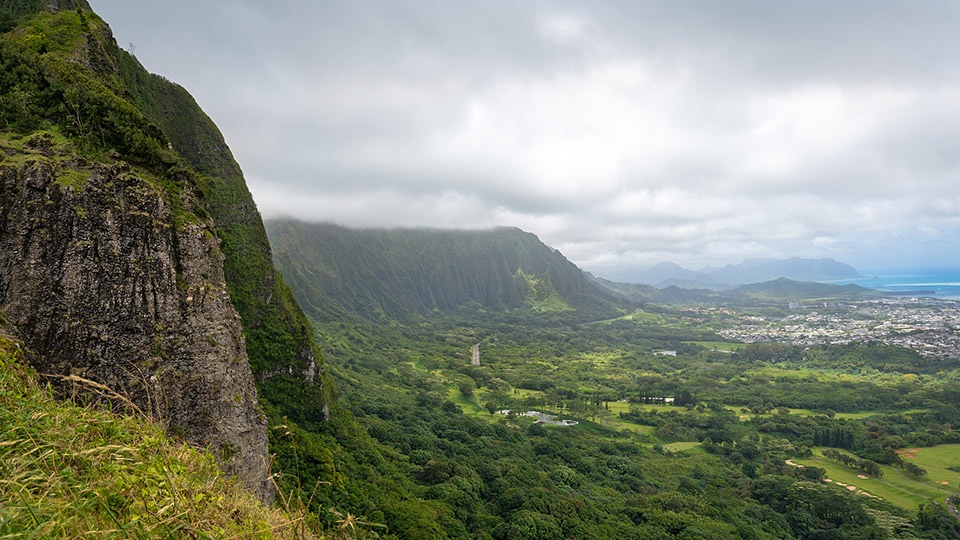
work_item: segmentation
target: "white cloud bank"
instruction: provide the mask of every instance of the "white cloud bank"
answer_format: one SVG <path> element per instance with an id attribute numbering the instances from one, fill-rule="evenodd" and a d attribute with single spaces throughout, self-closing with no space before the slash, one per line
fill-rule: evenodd
<path id="1" fill-rule="evenodd" d="M 856 1 L 806 3 L 613 1 L 591 3 L 556 1 L 253 2 L 93 0 L 93 7 L 110 23 L 121 44 L 132 42 L 146 67 L 186 86 L 222 129 L 266 217 L 285 215 L 352 226 L 519 227 L 535 233 L 586 269 L 598 272 L 671 260 L 693 267 L 763 256 L 834 257 L 862 268 L 960 265 L 960 64 L 952 53 L 960 48 L 958 5 L 953 2 Z"/>

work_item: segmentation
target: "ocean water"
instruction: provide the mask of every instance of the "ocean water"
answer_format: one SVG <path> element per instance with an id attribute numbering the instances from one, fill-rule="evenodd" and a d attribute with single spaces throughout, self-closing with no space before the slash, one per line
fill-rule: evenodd
<path id="1" fill-rule="evenodd" d="M 906 295 L 913 295 L 947 299 L 960 300 L 960 269 L 956 270 L 935 270 L 898 273 L 876 273 L 862 272 L 863 276 L 859 278 L 832 282 L 836 284 L 855 284 L 867 288 L 883 291 L 900 293 Z"/>

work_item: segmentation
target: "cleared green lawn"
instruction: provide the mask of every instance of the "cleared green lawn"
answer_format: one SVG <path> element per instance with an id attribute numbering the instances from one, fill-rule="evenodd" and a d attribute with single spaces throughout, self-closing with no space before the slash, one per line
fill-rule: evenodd
<path id="1" fill-rule="evenodd" d="M 743 348 L 747 345 L 743 343 L 720 342 L 712 341 L 692 341 L 688 342 L 683 342 L 701 346 L 707 349 L 715 349 L 723 351 L 736 351 Z"/>
<path id="2" fill-rule="evenodd" d="M 863 411 L 865 412 L 849 413 L 837 413 L 836 418 L 855 419 L 863 419 L 872 416 L 892 414 L 888 412 L 872 411 Z M 901 411 L 897 411 L 897 414 L 901 414 L 906 415 L 927 412 L 929 409 L 918 409 L 908 409 Z"/>
<path id="3" fill-rule="evenodd" d="M 676 453 L 679 452 L 683 452 L 698 447 L 703 443 L 700 442 L 677 442 L 673 443 L 665 444 L 663 446 L 664 450 Z"/>
<path id="4" fill-rule="evenodd" d="M 859 412 L 840 412 L 836 413 L 835 417 L 845 419 L 861 419 L 881 415 L 887 415 L 892 413 L 880 411 L 863 411 Z M 790 414 L 800 416 L 819 416 L 825 413 L 809 409 L 797 408 L 788 408 Z M 726 405 L 726 409 L 732 410 L 741 414 L 745 414 L 749 417 L 760 416 L 768 416 L 777 414 L 776 410 L 765 415 L 755 415 L 751 413 L 741 413 L 741 409 L 745 409 L 745 406 Z M 927 412 L 929 409 L 907 409 L 896 413 L 906 415 Z"/>
<path id="5" fill-rule="evenodd" d="M 945 444 L 932 447 L 905 449 L 899 452 L 902 458 L 916 463 L 922 466 L 930 466 L 945 469 L 949 467 L 955 467 L 960 466 L 960 444 Z"/>
<path id="6" fill-rule="evenodd" d="M 904 508 L 915 509 L 921 504 L 934 500 L 941 501 L 957 491 L 932 481 L 918 481 L 908 476 L 901 470 L 891 466 L 880 465 L 884 475 L 880 478 L 869 477 L 859 478 L 862 473 L 823 458 L 818 448 L 811 459 L 793 459 L 794 463 L 806 466 L 813 466 L 826 469 L 827 477 L 835 483 L 840 483 L 855 487 L 872 495 L 879 497 Z"/>
<path id="7" fill-rule="evenodd" d="M 470 398 L 466 398 L 457 387 L 448 387 L 447 394 L 448 399 L 460 407 L 467 416 L 477 417 L 487 419 L 493 418 L 486 409 L 480 406 L 478 402 L 478 397 L 479 391 L 475 391 L 474 396 Z"/>
<path id="8" fill-rule="evenodd" d="M 524 398 L 532 397 L 543 398 L 545 394 L 541 391 L 537 390 L 533 390 L 522 388 L 515 388 L 512 390 L 514 393 L 514 395 Z"/>
<path id="9" fill-rule="evenodd" d="M 615 421 L 611 423 L 612 427 L 622 430 L 626 430 L 654 437 L 656 437 L 656 427 L 652 426 L 642 425 L 630 423 L 630 422 Z"/>
<path id="10" fill-rule="evenodd" d="M 903 460 L 915 463 L 928 471 L 927 479 L 939 485 L 945 490 L 951 490 L 955 493 L 960 493 L 960 473 L 947 468 L 960 466 L 960 444 L 947 444 L 932 447 L 903 449 L 897 452 Z"/>
<path id="11" fill-rule="evenodd" d="M 616 415 L 622 412 L 629 412 L 630 407 L 630 403 L 626 401 L 607 402 L 606 405 L 613 414 Z"/>
<path id="12" fill-rule="evenodd" d="M 642 410 L 656 410 L 659 412 L 673 411 L 683 413 L 688 412 L 685 407 L 666 404 L 634 404 L 634 406 L 639 408 Z M 610 411 L 616 414 L 623 411 L 629 411 L 631 403 L 625 402 L 618 402 L 609 402 Z"/>

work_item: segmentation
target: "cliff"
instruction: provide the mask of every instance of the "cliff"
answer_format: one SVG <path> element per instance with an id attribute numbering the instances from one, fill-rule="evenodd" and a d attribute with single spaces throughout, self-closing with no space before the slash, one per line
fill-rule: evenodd
<path id="1" fill-rule="evenodd" d="M 493 312 L 507 310 L 556 313 L 575 318 L 588 319 L 612 316 L 617 310 L 617 299 L 588 281 L 582 271 L 559 252 L 542 243 L 535 235 L 515 228 L 476 231 L 424 229 L 349 229 L 329 224 L 310 224 L 286 220 L 267 223 L 276 254 L 276 262 L 309 314 L 321 321 L 354 316 L 370 320 L 402 320 L 429 314 L 484 310 Z"/>
<path id="2" fill-rule="evenodd" d="M 178 220 L 174 210 L 155 186 L 123 164 L 97 164 L 50 150 L 34 153 L 44 139 L 36 135 L 20 149 L 4 147 L 7 156 L 0 169 L 0 306 L 29 349 L 39 352 L 37 369 L 42 373 L 80 376 L 100 383 L 128 397 L 166 425 L 169 431 L 197 444 L 209 447 L 248 487 L 266 498 L 270 492 L 265 420 L 258 409 L 257 395 L 245 350 L 240 319 L 231 304 L 223 275 L 223 258 L 209 222 Z M 196 202 L 188 189 L 181 194 L 188 206 Z"/>
<path id="3" fill-rule="evenodd" d="M 270 244 L 259 212 L 246 184 L 241 170 L 219 130 L 186 90 L 160 76 L 148 73 L 133 56 L 117 50 L 117 69 L 132 103 L 161 129 L 169 145 L 196 171 L 205 206 L 222 241 L 221 248 L 225 256 L 224 270 L 232 301 L 241 315 L 253 372 L 261 384 L 268 384 L 271 377 L 281 373 L 297 376 L 320 385 L 331 384 L 324 380 L 321 354 L 317 348 L 310 325 L 273 263 Z"/>
<path id="4" fill-rule="evenodd" d="M 324 400 L 330 392 L 310 326 L 274 267 L 261 219 L 237 165 L 218 130 L 184 89 L 143 69 L 136 59 L 118 48 L 107 25 L 82 1 L 0 3 L 0 114 L 0 305 L 16 334 L 35 354 L 37 370 L 59 380 L 74 374 L 130 396 L 137 407 L 158 417 L 172 434 L 211 449 L 227 469 L 264 500 L 273 498 L 269 475 L 266 420 L 259 407 L 256 384 L 268 385 L 280 373 L 317 388 Z"/>

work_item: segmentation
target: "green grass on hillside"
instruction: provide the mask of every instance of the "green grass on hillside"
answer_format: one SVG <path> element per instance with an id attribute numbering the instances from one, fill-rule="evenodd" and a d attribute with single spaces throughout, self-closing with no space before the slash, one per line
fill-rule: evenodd
<path id="1" fill-rule="evenodd" d="M 691 441 L 693 442 L 678 442 L 666 444 L 663 445 L 663 449 L 666 451 L 676 453 L 688 451 L 699 447 L 703 443 L 699 442 Z"/>
<path id="2" fill-rule="evenodd" d="M 832 482 L 844 484 L 849 490 L 852 485 L 857 491 L 863 491 L 873 496 L 881 498 L 903 508 L 914 509 L 933 500 L 942 504 L 943 500 L 957 492 L 956 485 L 947 486 L 931 480 L 915 480 L 898 468 L 885 465 L 880 466 L 883 473 L 881 478 L 867 477 L 860 472 L 824 458 L 817 448 L 813 457 L 806 459 L 794 459 L 794 463 L 806 466 L 815 466 L 826 470 L 827 476 Z"/>
<path id="3" fill-rule="evenodd" d="M 927 471 L 926 480 L 932 483 L 942 490 L 960 494 L 960 474 L 955 468 L 960 467 L 960 444 L 944 444 L 932 447 L 903 449 L 897 452 L 903 460 L 917 464 Z"/>
<path id="4" fill-rule="evenodd" d="M 721 351 L 731 352 L 738 351 L 744 348 L 746 344 L 738 342 L 707 341 L 706 341 L 692 341 L 688 342 L 683 342 L 700 346 L 709 349 L 715 349 Z"/>
<path id="5" fill-rule="evenodd" d="M 268 509 L 221 472 L 210 454 L 168 439 L 158 425 L 140 418 L 119 416 L 101 408 L 85 407 L 55 401 L 49 388 L 39 385 L 36 374 L 22 365 L 22 352 L 17 344 L 0 334 L 0 538 L 75 538 L 92 536 L 99 538 L 321 538 L 322 534 L 314 531 L 315 520 L 308 526 L 304 519 L 276 509 Z"/>
<path id="6" fill-rule="evenodd" d="M 945 444 L 931 447 L 905 449 L 899 453 L 903 459 L 914 462 L 924 467 L 931 467 L 944 469 L 960 466 L 960 444 Z M 953 473 L 959 477 L 960 473 Z"/>

